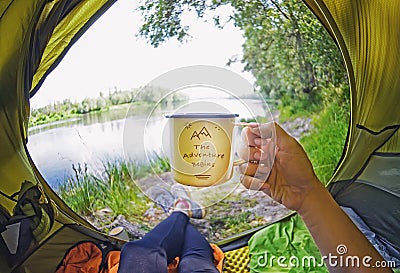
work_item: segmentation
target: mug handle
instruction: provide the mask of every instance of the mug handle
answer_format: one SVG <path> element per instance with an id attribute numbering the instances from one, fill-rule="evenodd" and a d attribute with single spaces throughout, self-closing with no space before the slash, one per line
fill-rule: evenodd
<path id="1" fill-rule="evenodd" d="M 235 160 L 233 163 L 233 166 L 239 166 L 243 164 L 247 163 L 247 161 L 243 159 L 237 159 L 239 160 Z M 234 126 L 246 126 L 250 124 L 249 122 L 236 122 L 235 121 Z"/>
<path id="2" fill-rule="evenodd" d="M 239 160 L 235 160 L 233 163 L 233 166 L 239 166 L 245 163 L 247 163 L 247 161 L 243 159 L 237 159 Z"/>
<path id="3" fill-rule="evenodd" d="M 232 177 L 234 169 L 233 167 L 243 165 L 241 164 L 247 163 L 247 161 L 243 159 L 239 159 L 234 161 L 233 161 L 231 170 L 230 174 L 229 178 L 230 177 L 228 180 Z"/>

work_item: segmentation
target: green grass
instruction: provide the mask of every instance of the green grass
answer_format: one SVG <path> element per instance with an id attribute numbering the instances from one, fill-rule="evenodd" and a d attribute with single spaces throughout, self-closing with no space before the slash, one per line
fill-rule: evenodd
<path id="1" fill-rule="evenodd" d="M 220 238 L 225 238 L 252 228 L 250 221 L 252 214 L 250 211 L 246 211 L 235 214 L 237 215 L 225 215 L 223 214 L 219 216 L 213 216 L 210 220 L 210 224 L 213 230 L 219 233 Z"/>
<path id="2" fill-rule="evenodd" d="M 163 173 L 169 171 L 170 167 L 167 159 L 156 157 L 152 160 L 150 165 L 146 165 L 136 162 L 127 162 L 122 159 L 116 159 L 112 161 L 108 161 L 103 164 L 103 170 L 95 174 L 88 171 L 86 166 L 73 166 L 75 175 L 67 178 L 67 180 L 59 186 L 58 193 L 63 200 L 77 213 L 84 216 L 95 215 L 96 212 L 106 208 L 110 211 L 110 219 L 120 215 L 124 215 L 126 219 L 138 223 L 142 223 L 144 213 L 152 203 L 142 192 L 134 181 L 156 173 Z"/>
<path id="3" fill-rule="evenodd" d="M 212 206 L 208 210 L 208 218 L 210 225 L 210 238 L 217 240 L 223 239 L 253 228 L 261 223 L 265 223 L 262 216 L 254 215 L 249 209 L 257 205 L 258 201 L 250 198 L 244 198 L 238 195 L 230 195 Z M 220 199 L 215 196 L 215 198 Z"/>
<path id="4" fill-rule="evenodd" d="M 316 174 L 321 181 L 325 184 L 329 181 L 341 157 L 348 129 L 349 115 L 348 105 L 339 105 L 338 103 L 334 103 L 327 106 L 319 113 L 313 115 L 312 124 L 313 128 L 309 134 L 302 137 L 300 141 L 309 157 L 314 167 Z"/>
<path id="5" fill-rule="evenodd" d="M 127 164 L 122 160 L 113 160 L 105 163 L 101 174 L 93 174 L 88 172 L 86 168 L 74 167 L 75 176 L 70 177 L 59 187 L 58 192 L 61 198 L 76 212 L 81 215 L 93 215 L 97 211 L 106 208 L 111 210 L 111 216 L 123 215 L 127 216 L 131 219 L 139 220 L 148 207 L 148 200 L 134 182 L 134 178 L 143 177 L 153 171 L 148 167 L 132 163 Z M 131 169 L 132 178 L 129 171 Z"/>
<path id="6" fill-rule="evenodd" d="M 305 94 L 302 94 L 297 97 L 283 96 L 278 106 L 279 114 L 279 119 L 280 123 L 297 118 L 312 118 L 312 129 L 308 134 L 301 137 L 300 141 L 311 161 L 318 178 L 325 184 L 329 181 L 341 157 L 344 146 L 347 133 L 350 115 L 349 96 L 349 88 L 347 84 L 336 87 L 332 85 L 320 89 L 318 93 L 314 94 L 314 97 L 309 97 Z"/>
<path id="7" fill-rule="evenodd" d="M 131 222 L 142 224 L 145 230 L 151 228 L 143 215 L 153 203 L 141 191 L 136 185 L 134 181 L 156 173 L 160 174 L 170 170 L 169 160 L 165 158 L 155 157 L 148 165 L 137 162 L 126 162 L 122 159 L 117 159 L 103 163 L 103 170 L 94 174 L 87 171 L 85 166 L 74 166 L 75 175 L 70 177 L 57 189 L 60 196 L 74 211 L 83 216 L 95 215 L 99 211 L 106 208 L 110 211 L 109 218 L 100 220 L 102 227 L 110 224 L 116 216 L 122 215 Z M 300 141 L 311 160 L 317 175 L 323 183 L 328 182 L 341 156 L 346 136 L 349 116 L 348 105 L 343 106 L 338 103 L 333 103 L 325 106 L 319 113 L 312 114 L 312 122 L 313 128 L 309 134 L 302 137 Z M 209 219 L 212 236 L 222 238 L 253 228 L 256 223 L 261 223 L 263 219 L 258 219 L 247 210 L 237 209 L 233 211 L 231 201 L 238 201 L 228 197 L 214 206 L 209 214 Z M 253 200 L 241 200 L 244 207 L 254 207 Z"/>

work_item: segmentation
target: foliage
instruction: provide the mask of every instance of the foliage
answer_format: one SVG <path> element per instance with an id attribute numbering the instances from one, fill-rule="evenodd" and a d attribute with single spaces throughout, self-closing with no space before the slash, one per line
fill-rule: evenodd
<path id="1" fill-rule="evenodd" d="M 175 37 L 180 41 L 185 41 L 190 35 L 190 26 L 184 23 L 184 14 L 196 12 L 197 16 L 207 21 L 208 16 L 212 16 L 217 27 L 222 27 L 231 20 L 244 33 L 245 41 L 243 45 L 243 58 L 232 58 L 227 64 L 240 61 L 245 64 L 245 70 L 250 71 L 256 79 L 256 84 L 259 91 L 269 99 L 274 99 L 276 106 L 283 108 L 289 106 L 295 101 L 302 100 L 303 108 L 294 108 L 289 111 L 304 110 L 309 105 L 318 106 L 322 102 L 321 91 L 331 85 L 337 87 L 346 83 L 346 74 L 340 52 L 321 24 L 301 0 L 251 0 L 215 0 L 209 1 L 187 0 L 167 1 L 145 0 L 139 8 L 143 16 L 143 23 L 138 34 L 148 39 L 153 46 L 157 47 L 168 39 Z M 220 8 L 229 6 L 231 11 L 227 19 L 221 14 Z"/>
<path id="2" fill-rule="evenodd" d="M 86 98 L 79 102 L 73 102 L 69 99 L 65 99 L 61 102 L 57 102 L 38 108 L 31 110 L 29 122 L 30 127 L 47 123 L 66 119 L 75 117 L 81 114 L 85 114 L 91 112 L 108 110 L 109 106 L 132 102 L 133 94 L 138 91 L 133 90 L 131 91 L 117 91 L 110 93 L 108 97 L 105 97 L 101 92 L 99 98 Z"/>
<path id="3" fill-rule="evenodd" d="M 256 78 L 260 91 L 272 99 L 293 98 L 289 101 L 306 98 L 309 103 L 318 103 L 318 92 L 328 83 L 336 85 L 345 81 L 345 73 L 338 49 L 320 23 L 307 8 L 302 1 L 272 1 L 244 1 L 243 5 L 234 6 L 239 12 L 234 15 L 236 24 L 245 32 L 246 41 L 243 46 L 245 69 L 251 71 Z"/>
<path id="4" fill-rule="evenodd" d="M 162 99 L 166 91 L 160 88 L 150 87 L 145 89 L 145 92 L 139 92 L 143 89 L 136 89 L 121 91 L 123 90 L 116 90 L 107 96 L 100 92 L 100 96 L 96 98 L 86 98 L 79 102 L 73 102 L 69 99 L 66 99 L 61 102 L 53 103 L 37 109 L 32 109 L 30 114 L 29 125 L 30 127 L 56 121 L 63 120 L 79 116 L 79 115 L 97 111 L 107 111 L 112 106 L 130 103 L 147 102 L 157 102 Z M 175 95 L 162 102 L 167 103 L 172 103 L 176 101 L 185 99 L 182 94 L 176 95 Z"/>
<path id="5" fill-rule="evenodd" d="M 171 168 L 170 163 L 168 158 L 163 158 L 156 154 L 150 162 L 150 165 L 153 170 L 153 172 L 159 174 L 167 172 L 171 170 Z"/>
<path id="6" fill-rule="evenodd" d="M 142 192 L 135 182 L 137 180 L 145 177 L 151 174 L 159 174 L 170 171 L 169 159 L 158 157 L 153 158 L 150 165 L 146 165 L 136 161 L 128 162 L 122 159 L 116 159 L 107 161 L 103 163 L 103 168 L 101 171 L 89 172 L 86 164 L 80 164 L 72 165 L 74 175 L 67 178 L 59 187 L 57 191 L 61 198 L 76 212 L 81 215 L 93 215 L 98 211 L 107 208 L 111 211 L 111 217 L 115 217 L 119 215 L 123 215 L 128 219 L 142 222 L 144 213 L 148 208 L 150 201 Z"/>
<path id="7" fill-rule="evenodd" d="M 103 174 L 97 174 L 89 173 L 86 165 L 82 166 L 80 164 L 72 166 L 75 172 L 74 176 L 70 177 L 62 184 L 57 191 L 60 196 L 73 210 L 82 215 L 93 215 L 95 212 L 108 207 L 112 212 L 112 216 L 122 215 L 126 215 L 132 218 L 139 219 L 147 208 L 146 203 L 146 199 L 139 188 L 135 184 L 130 175 L 130 170 L 134 177 L 143 176 L 150 171 L 148 167 L 138 165 L 134 163 L 128 164 L 121 160 L 115 160 L 104 163 Z"/>
<path id="8" fill-rule="evenodd" d="M 300 141 L 309 157 L 314 167 L 316 174 L 321 181 L 326 184 L 332 176 L 342 154 L 347 133 L 350 115 L 349 106 L 349 101 L 345 104 L 341 103 L 339 105 L 338 101 L 333 101 L 326 105 L 320 113 L 314 115 L 312 123 L 313 127 L 310 133 L 302 137 Z"/>
<path id="9" fill-rule="evenodd" d="M 254 199 L 249 199 L 243 198 L 236 196 L 231 196 L 227 198 L 218 202 L 218 204 L 213 206 L 210 215 L 210 224 L 212 236 L 216 239 L 223 239 L 237 234 L 244 231 L 249 230 L 263 223 L 265 224 L 265 221 L 262 216 L 256 215 L 248 209 L 255 206 L 258 202 Z M 242 210 L 238 211 L 232 208 L 232 203 L 239 202 L 241 203 Z"/>
<path id="10" fill-rule="evenodd" d="M 254 227 L 250 223 L 249 219 L 253 218 L 253 214 L 249 211 L 245 211 L 234 215 L 227 215 L 223 214 L 219 216 L 215 216 L 211 217 L 210 221 L 211 225 L 215 231 L 220 234 L 218 236 L 222 238 L 226 238 L 230 236 L 234 236 L 234 235 Z"/>

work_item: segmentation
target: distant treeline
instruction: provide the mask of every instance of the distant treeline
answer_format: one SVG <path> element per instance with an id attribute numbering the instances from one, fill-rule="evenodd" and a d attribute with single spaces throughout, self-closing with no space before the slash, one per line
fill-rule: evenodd
<path id="1" fill-rule="evenodd" d="M 130 103 L 149 102 L 157 102 L 162 99 L 166 92 L 165 90 L 157 87 L 151 87 L 153 88 L 146 87 L 145 92 L 140 92 L 142 88 L 137 88 L 129 90 L 117 90 L 105 96 L 101 91 L 98 98 L 86 98 L 79 102 L 73 102 L 69 99 L 65 99 L 61 102 L 57 102 L 38 108 L 31 110 L 29 122 L 29 127 L 56 121 L 75 117 L 82 114 L 86 114 L 90 112 L 99 111 L 107 111 L 112 106 Z M 162 103 L 167 103 L 187 99 L 180 95 L 167 96 Z"/>

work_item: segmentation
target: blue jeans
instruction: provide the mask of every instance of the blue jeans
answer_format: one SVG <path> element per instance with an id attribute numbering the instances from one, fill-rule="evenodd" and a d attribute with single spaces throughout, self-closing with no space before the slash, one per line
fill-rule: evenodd
<path id="1" fill-rule="evenodd" d="M 213 262 L 213 252 L 208 242 L 189 221 L 189 217 L 183 213 L 179 212 L 173 212 L 169 217 L 160 223 L 140 240 L 128 242 L 122 247 L 118 273 L 167 273 L 167 264 L 171 262 L 176 257 L 180 258 L 178 270 L 181 273 L 219 273 Z"/>

